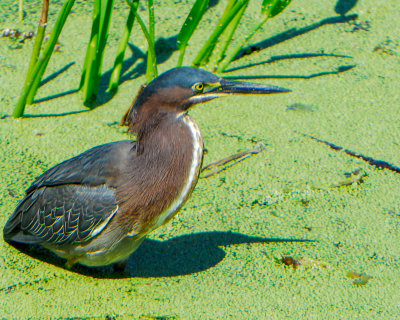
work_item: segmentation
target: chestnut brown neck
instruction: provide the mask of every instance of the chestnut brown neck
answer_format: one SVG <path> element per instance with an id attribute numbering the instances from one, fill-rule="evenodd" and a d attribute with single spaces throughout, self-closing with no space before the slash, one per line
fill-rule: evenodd
<path id="1" fill-rule="evenodd" d="M 140 118 L 145 114 L 139 114 L 133 127 L 137 134 L 137 147 L 133 152 L 131 166 L 127 168 L 127 178 L 118 190 L 121 201 L 121 206 L 125 207 L 121 212 L 128 212 L 127 216 L 123 217 L 125 225 L 134 225 L 133 230 L 129 230 L 131 235 L 142 234 L 165 223 L 174 216 L 187 199 L 196 184 L 202 163 L 203 153 L 203 140 L 199 129 L 195 121 L 188 115 L 184 113 L 179 114 L 168 108 L 162 107 L 155 110 L 146 110 L 153 113 L 150 118 Z"/>

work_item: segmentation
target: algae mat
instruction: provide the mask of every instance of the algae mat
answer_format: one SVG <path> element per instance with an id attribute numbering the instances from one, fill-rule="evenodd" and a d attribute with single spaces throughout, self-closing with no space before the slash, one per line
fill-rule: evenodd
<path id="1" fill-rule="evenodd" d="M 251 148 L 262 141 L 267 147 L 263 152 L 211 178 L 201 180 L 184 208 L 172 222 L 154 232 L 129 261 L 129 275 L 113 273 L 110 268 L 92 270 L 79 267 L 71 271 L 63 269 L 61 260 L 50 258 L 45 262 L 20 252 L 0 240 L 0 318 L 9 319 L 283 319 L 400 319 L 400 241 L 399 174 L 391 170 L 379 168 L 302 135 L 306 134 L 375 159 L 400 166 L 400 125 L 399 112 L 400 63 L 398 1 L 392 0 L 379 4 L 375 1 L 298 1 L 294 0 L 286 12 L 269 23 L 254 41 L 257 45 L 254 52 L 236 61 L 227 76 L 240 76 L 293 89 L 291 94 L 263 97 L 227 97 L 190 110 L 203 132 L 208 152 L 205 163 Z M 27 108 L 28 118 L 14 121 L 10 116 L 23 84 L 32 45 L 28 40 L 20 49 L 8 38 L 0 38 L 0 223 L 2 227 L 32 181 L 46 169 L 95 145 L 127 138 L 126 131 L 117 125 L 143 80 L 145 42 L 136 25 L 130 49 L 126 57 L 123 83 L 118 94 L 112 98 L 102 94 L 98 109 L 86 113 L 76 89 L 90 30 L 90 4 L 78 1 L 61 37 L 62 48 L 51 60 L 44 85 L 39 89 L 36 104 Z M 162 56 L 160 70 L 164 71 L 174 66 L 178 56 L 173 42 L 192 1 L 178 1 L 172 6 L 166 1 L 155 4 L 161 13 L 157 32 Z M 40 1 L 27 1 L 25 23 L 17 24 L 17 1 L 6 0 L 0 10 L 0 28 L 17 27 L 23 31 L 35 29 Z M 103 69 L 107 76 L 112 65 L 126 11 L 123 1 L 117 1 Z M 214 1 L 188 50 L 186 64 L 192 60 L 224 7 L 224 1 Z M 360 183 L 341 185 L 346 173 L 360 168 L 367 174 Z M 281 256 L 295 257 L 303 264 L 295 268 L 281 264 Z M 348 272 L 370 275 L 372 279 L 365 283 L 349 278 Z M 51 22 L 63 2 L 51 2 Z M 259 4 L 253 1 L 249 9 L 256 13 Z M 251 27 L 252 19 L 248 18 L 242 27 Z M 359 19 L 346 21 L 353 14 L 357 14 Z"/>

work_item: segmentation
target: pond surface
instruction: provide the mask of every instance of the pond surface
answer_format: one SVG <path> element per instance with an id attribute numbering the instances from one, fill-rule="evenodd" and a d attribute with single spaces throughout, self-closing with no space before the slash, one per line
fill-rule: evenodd
<path id="1" fill-rule="evenodd" d="M 380 168 L 342 151 L 334 150 L 335 146 L 400 167 L 400 62 L 398 0 L 389 0 L 381 4 L 371 0 L 358 1 L 293 1 L 284 13 L 269 22 L 253 40 L 256 50 L 233 63 L 231 70 L 223 75 L 272 84 L 291 89 L 292 93 L 265 97 L 226 97 L 190 110 L 202 130 L 207 150 L 205 164 L 264 143 L 264 151 L 210 178 L 200 180 L 192 196 L 175 219 L 152 233 L 137 252 L 130 257 L 128 274 L 115 273 L 109 268 L 94 270 L 77 266 L 71 271 L 64 269 L 62 260 L 52 257 L 43 259 L 45 251 L 31 257 L 0 241 L 0 319 L 103 319 L 114 317 L 118 319 L 340 319 L 400 319 L 400 175 L 393 170 Z M 128 138 L 126 129 L 117 126 L 145 78 L 144 56 L 146 45 L 139 27 L 135 25 L 119 92 L 113 97 L 101 94 L 99 107 L 89 112 L 83 105 L 77 88 L 91 25 L 91 3 L 78 0 L 60 38 L 61 48 L 52 58 L 34 105 L 26 107 L 26 118 L 17 121 L 10 117 L 22 89 L 33 44 L 28 40 L 21 46 L 7 38 L 0 38 L 0 224 L 1 229 L 24 194 L 24 190 L 46 169 L 93 146 Z M 169 1 L 156 1 L 157 37 L 162 37 L 160 72 L 176 66 L 178 56 L 173 42 L 193 1 L 178 1 L 172 6 Z M 17 28 L 22 31 L 35 30 L 39 18 L 41 1 L 26 1 L 24 23 L 18 23 L 18 1 L 4 0 L 0 10 L 0 28 Z M 214 1 L 188 48 L 185 64 L 190 64 L 224 9 L 225 1 Z M 117 1 L 103 68 L 106 80 L 112 66 L 127 12 L 124 1 Z M 51 27 L 63 2 L 51 1 L 49 29 Z M 299 265 L 295 268 L 282 264 L 282 257 L 297 259 Z M 259 2 L 252 0 L 248 11 L 258 14 Z M 247 17 L 242 30 L 250 28 L 255 18 Z M 357 281 L 354 274 L 365 274 Z"/>

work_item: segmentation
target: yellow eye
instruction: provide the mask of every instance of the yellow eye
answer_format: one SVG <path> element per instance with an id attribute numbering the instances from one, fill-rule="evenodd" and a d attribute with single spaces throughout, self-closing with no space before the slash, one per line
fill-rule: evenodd
<path id="1" fill-rule="evenodd" d="M 197 83 L 193 85 L 193 87 L 194 91 L 198 92 L 202 92 L 204 88 L 204 84 L 202 83 Z"/>

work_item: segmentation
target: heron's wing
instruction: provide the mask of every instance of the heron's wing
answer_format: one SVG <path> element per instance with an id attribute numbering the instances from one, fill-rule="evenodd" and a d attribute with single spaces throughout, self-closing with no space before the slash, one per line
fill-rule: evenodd
<path id="1" fill-rule="evenodd" d="M 26 191 L 26 195 L 44 186 L 52 186 L 68 184 L 75 184 L 92 186 L 96 186 L 104 184 L 113 180 L 113 177 L 118 176 L 122 167 L 124 166 L 127 156 L 133 153 L 129 151 L 135 147 L 135 142 L 127 140 L 105 144 L 95 147 L 75 157 L 69 159 L 57 165 L 46 171 L 40 176 L 36 180 Z"/>
<path id="2" fill-rule="evenodd" d="M 26 191 L 27 195 L 18 206 L 7 222 L 4 228 L 4 239 L 26 243 L 37 243 L 64 244 L 85 242 L 96 236 L 107 224 L 118 209 L 115 189 L 113 184 L 120 175 L 131 149 L 135 147 L 135 143 L 131 141 L 120 141 L 99 146 L 91 149 L 75 157 L 61 163 L 43 173 Z"/>
<path id="3" fill-rule="evenodd" d="M 116 202 L 114 189 L 104 186 L 93 187 L 74 185 L 64 185 L 52 187 L 43 187 L 34 191 L 25 197 L 8 221 L 4 228 L 4 235 L 5 239 L 24 243 L 53 244 L 57 245 L 86 242 L 100 233 L 118 210 L 118 206 Z"/>

